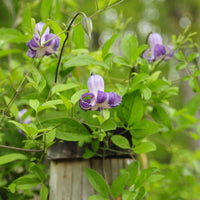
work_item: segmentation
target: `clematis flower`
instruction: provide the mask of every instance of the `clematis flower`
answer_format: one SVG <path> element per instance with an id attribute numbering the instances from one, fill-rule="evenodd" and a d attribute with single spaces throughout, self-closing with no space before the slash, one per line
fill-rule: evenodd
<path id="1" fill-rule="evenodd" d="M 143 58 L 145 58 L 150 62 L 152 62 L 158 59 L 160 59 L 165 56 L 164 60 L 166 61 L 172 58 L 174 54 L 174 51 L 170 52 L 172 50 L 172 46 L 167 45 L 166 48 L 162 43 L 162 38 L 160 34 L 156 33 L 151 33 L 148 40 L 150 45 L 150 48 L 145 51 L 143 55 Z"/>
<path id="2" fill-rule="evenodd" d="M 80 100 L 79 102 L 80 106 L 82 109 L 87 111 L 88 110 L 100 111 L 105 108 L 106 109 L 108 109 L 117 106 L 121 103 L 122 97 L 119 95 L 113 92 L 108 93 L 104 92 L 104 82 L 103 78 L 99 75 L 93 75 L 88 78 L 87 84 L 89 91 L 89 93 L 86 93 L 82 95 Z"/>
<path id="3" fill-rule="evenodd" d="M 59 37 L 55 37 L 55 34 L 49 33 L 50 30 L 49 27 L 46 28 L 43 34 L 42 33 L 43 28 L 45 24 L 41 22 L 40 22 L 36 24 L 35 29 L 34 35 L 32 39 L 28 42 L 27 41 L 27 45 L 29 48 L 26 55 L 32 58 L 37 58 L 50 55 L 56 51 L 60 44 L 60 39 Z M 56 38 L 53 38 L 54 37 Z M 51 39 L 52 38 L 54 39 Z M 51 41 L 48 41 L 49 40 Z"/>

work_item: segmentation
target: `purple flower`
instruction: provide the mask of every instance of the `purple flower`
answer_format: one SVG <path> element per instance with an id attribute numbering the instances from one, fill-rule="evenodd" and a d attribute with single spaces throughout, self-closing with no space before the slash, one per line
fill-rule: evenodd
<path id="1" fill-rule="evenodd" d="M 150 48 L 145 51 L 143 55 L 143 57 L 147 59 L 150 62 L 152 62 L 159 59 L 163 58 L 165 56 L 164 60 L 166 61 L 170 59 L 174 54 L 174 51 L 170 52 L 172 50 L 172 46 L 167 45 L 166 48 L 163 44 L 162 46 L 162 38 L 160 34 L 156 33 L 151 33 L 148 40 L 150 45 Z"/>
<path id="2" fill-rule="evenodd" d="M 37 58 L 42 57 L 46 55 L 48 56 L 56 51 L 60 44 L 60 38 L 56 36 L 56 37 L 55 36 L 56 35 L 48 32 L 50 31 L 49 27 L 46 28 L 43 34 L 42 33 L 43 28 L 45 24 L 41 22 L 40 22 L 36 24 L 35 29 L 34 35 L 32 39 L 28 42 L 27 41 L 27 45 L 29 48 L 26 55 L 32 58 Z M 52 38 L 54 39 L 50 40 Z M 48 41 L 49 40 L 51 41 Z"/>
<path id="3" fill-rule="evenodd" d="M 108 93 L 104 92 L 104 82 L 103 78 L 99 75 L 93 75 L 88 78 L 87 84 L 89 91 L 89 93 L 86 93 L 82 95 L 79 103 L 81 108 L 86 111 L 89 110 L 100 111 L 105 108 L 108 109 L 117 106 L 121 103 L 122 97 L 119 95 L 113 92 Z"/>

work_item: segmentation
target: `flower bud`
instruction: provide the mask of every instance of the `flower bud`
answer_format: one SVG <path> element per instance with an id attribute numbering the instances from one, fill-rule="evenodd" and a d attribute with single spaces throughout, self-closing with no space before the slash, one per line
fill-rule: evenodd
<path id="1" fill-rule="evenodd" d="M 88 17 L 83 17 L 81 21 L 82 26 L 85 32 L 89 37 L 91 40 L 91 35 L 93 27 L 92 22 L 92 20 Z"/>

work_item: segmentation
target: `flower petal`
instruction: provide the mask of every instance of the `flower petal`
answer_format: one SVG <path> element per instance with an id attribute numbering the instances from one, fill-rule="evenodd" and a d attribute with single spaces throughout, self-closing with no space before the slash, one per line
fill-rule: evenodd
<path id="1" fill-rule="evenodd" d="M 37 52 L 35 58 L 40 58 L 46 55 L 46 52 L 44 47 L 40 47 Z"/>
<path id="2" fill-rule="evenodd" d="M 41 41 L 40 45 L 41 44 L 45 42 L 45 35 L 49 34 L 50 29 L 49 28 L 49 27 L 46 28 L 42 36 L 41 36 L 43 28 L 45 24 L 45 23 L 40 22 L 36 24 L 35 27 L 34 37 L 40 40 Z"/>
<path id="3" fill-rule="evenodd" d="M 27 54 L 28 57 L 35 58 L 37 53 L 38 52 L 30 49 L 28 49 Z"/>
<path id="4" fill-rule="evenodd" d="M 102 91 L 98 91 L 97 100 L 96 99 L 96 104 L 98 107 L 98 109 L 96 107 L 95 110 L 107 109 L 114 107 L 120 104 L 122 99 L 123 98 L 119 95 L 113 92 L 107 93 Z M 93 107 L 92 110 L 94 109 Z"/>
<path id="5" fill-rule="evenodd" d="M 37 50 L 39 47 L 38 43 L 39 45 L 39 40 L 35 38 L 31 39 L 31 40 L 27 42 L 27 46 L 32 50 Z"/>
<path id="6" fill-rule="evenodd" d="M 108 98 L 108 104 L 110 107 L 114 107 L 120 105 L 121 101 L 122 101 L 122 97 L 119 95 L 113 92 L 108 93 L 109 97 Z"/>
<path id="7" fill-rule="evenodd" d="M 45 41 L 47 41 L 50 40 L 49 42 L 48 42 L 45 44 L 44 45 L 45 49 L 48 54 L 51 54 L 55 52 L 59 46 L 60 44 L 60 38 L 58 37 L 56 37 L 55 36 L 55 34 L 47 34 L 45 37 Z M 53 39 L 51 40 L 50 39 L 52 38 L 53 38 Z M 54 38 L 53 37 L 55 37 L 56 38 Z"/>
<path id="8" fill-rule="evenodd" d="M 162 38 L 160 34 L 156 33 L 152 33 L 152 35 L 151 33 L 148 39 L 151 49 L 153 50 L 157 44 L 163 45 L 162 44 Z"/>
<path id="9" fill-rule="evenodd" d="M 97 99 L 97 95 L 98 91 L 104 91 L 104 82 L 103 78 L 99 75 L 93 75 L 89 77 L 87 83 L 88 88 L 90 93 L 93 93 Z"/>
<path id="10" fill-rule="evenodd" d="M 171 51 L 173 49 L 173 47 L 169 45 L 166 47 L 166 54 L 168 54 L 165 58 L 164 60 L 166 61 L 172 58 L 175 52 L 175 51 Z M 170 52 L 171 51 L 171 52 Z M 170 52 L 170 53 L 169 52 Z M 169 54 L 168 53 L 169 53 Z"/>
<path id="11" fill-rule="evenodd" d="M 86 93 L 82 95 L 80 100 L 79 103 L 80 107 L 84 110 L 91 110 L 92 108 L 95 104 L 95 98 L 94 94 L 90 93 Z"/>
<path id="12" fill-rule="evenodd" d="M 155 48 L 154 49 L 154 55 L 155 59 L 157 59 L 161 58 L 161 57 L 166 55 L 166 50 L 164 46 L 159 44 L 156 44 Z"/>
<path id="13" fill-rule="evenodd" d="M 149 63 L 150 62 L 153 62 L 154 60 L 154 58 L 152 54 L 152 50 L 150 48 L 146 50 L 143 54 L 143 58 L 147 59 Z"/>

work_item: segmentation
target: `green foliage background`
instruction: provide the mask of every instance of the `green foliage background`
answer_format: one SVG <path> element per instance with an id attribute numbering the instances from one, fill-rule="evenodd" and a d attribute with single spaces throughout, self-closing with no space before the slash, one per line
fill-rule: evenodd
<path id="1" fill-rule="evenodd" d="M 59 53 L 54 54 L 50 57 L 35 60 L 33 65 L 31 59 L 26 56 L 27 47 L 25 43 L 31 39 L 34 31 L 34 23 L 32 17 L 37 22 L 41 21 L 49 23 L 52 31 L 56 34 L 61 32 L 77 12 L 81 11 L 90 16 L 96 11 L 96 2 L 89 0 L 37 0 L 33 1 L 23 0 L 1 0 L 0 13 L 0 93 L 1 118 L 3 115 L 6 107 L 23 79 L 27 76 L 27 82 L 9 110 L 0 130 L 0 144 L 28 149 L 47 150 L 54 142 L 55 137 L 61 140 L 78 141 L 80 146 L 85 142 L 98 141 L 92 143 L 93 149 L 87 149 L 83 157 L 90 158 L 95 155 L 102 140 L 107 140 L 122 149 L 130 149 L 132 153 L 138 155 L 138 161 L 123 170 L 120 175 L 111 186 L 110 193 L 104 179 L 93 170 L 87 168 L 85 172 L 91 184 L 102 197 L 100 199 L 116 198 L 122 193 L 123 199 L 146 199 L 151 200 L 169 199 L 173 200 L 188 199 L 198 200 L 200 193 L 200 166 L 199 135 L 200 131 L 199 120 L 199 64 L 200 2 L 196 0 L 189 1 L 167 0 L 142 0 L 138 1 L 126 0 L 122 3 L 92 17 L 93 25 L 92 40 L 88 39 L 80 25 L 75 27 L 72 31 L 64 52 L 59 77 L 59 84 L 52 87 Z M 15 151 L 1 147 L 0 156 L 0 199 L 32 199 L 34 194 L 40 195 L 41 199 L 47 199 L 48 193 L 48 166 L 45 162 L 45 154 Z M 104 112 L 104 118 L 97 112 L 86 112 L 80 109 L 78 103 L 81 94 L 87 92 L 87 80 L 91 72 L 104 76 L 107 93 L 113 91 L 123 96 L 123 100 L 120 106 Z M 168 62 L 149 64 L 140 55 L 147 46 L 146 38 L 150 32 L 158 32 L 162 34 L 164 44 L 173 44 L 178 49 L 174 58 Z M 22 125 L 18 123 L 18 111 L 25 107 L 35 123 L 31 125 Z M 122 135 L 112 134 L 117 128 L 131 135 L 131 142 Z M 100 128 L 90 127 L 91 134 L 81 122 Z M 25 138 L 18 131 L 19 127 L 29 136 Z M 62 45 L 65 37 L 63 33 L 60 37 Z M 66 123 L 55 130 L 54 127 L 61 123 Z M 105 6 L 103 1 L 99 1 L 99 6 Z M 76 23 L 80 22 L 82 17 L 78 17 Z M 189 31 L 183 31 L 190 25 Z M 101 197 L 90 197 L 94 200 Z M 52 88 L 51 96 L 47 97 Z M 198 33 L 192 36 L 193 31 Z M 35 186 L 39 185 L 39 189 Z"/>

